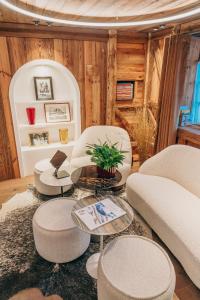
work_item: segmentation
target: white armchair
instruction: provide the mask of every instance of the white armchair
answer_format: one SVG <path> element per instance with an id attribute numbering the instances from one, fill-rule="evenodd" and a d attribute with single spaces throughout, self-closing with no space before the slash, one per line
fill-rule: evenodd
<path id="1" fill-rule="evenodd" d="M 99 141 L 103 142 L 109 140 L 112 144 L 117 142 L 120 149 L 126 151 L 124 160 L 123 165 L 119 165 L 118 170 L 122 175 L 122 179 L 119 183 L 118 186 L 125 184 L 127 178 L 130 173 L 132 160 L 132 150 L 129 136 L 127 132 L 123 129 L 119 127 L 102 125 L 103 126 L 92 126 L 85 129 L 79 138 L 74 148 L 72 153 L 71 164 L 71 172 L 77 168 L 93 164 L 95 164 L 91 162 L 91 157 L 86 153 L 88 144 L 99 143 Z"/>

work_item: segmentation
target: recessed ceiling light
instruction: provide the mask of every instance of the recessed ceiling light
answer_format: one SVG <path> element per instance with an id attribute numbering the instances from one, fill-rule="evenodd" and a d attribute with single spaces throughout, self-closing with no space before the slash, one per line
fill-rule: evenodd
<path id="1" fill-rule="evenodd" d="M 196 8 L 191 10 L 187 12 L 182 13 L 166 17 L 155 19 L 139 21 L 119 22 L 96 22 L 80 21 L 61 19 L 46 16 L 35 13 L 24 9 L 12 4 L 6 0 L 0 0 L 0 3 L 12 10 L 19 13 L 30 17 L 48 22 L 56 23 L 58 24 L 75 26 L 88 27 L 123 27 L 138 26 L 149 25 L 160 24 L 172 21 L 175 21 L 186 18 L 196 15 L 200 14 L 200 8 Z"/>
<path id="2" fill-rule="evenodd" d="M 37 26 L 38 26 L 40 22 L 39 20 L 35 20 L 33 21 L 36 27 Z"/>
<path id="3" fill-rule="evenodd" d="M 160 25 L 159 29 L 165 29 L 166 27 L 167 26 L 163 24 L 161 25 Z"/>

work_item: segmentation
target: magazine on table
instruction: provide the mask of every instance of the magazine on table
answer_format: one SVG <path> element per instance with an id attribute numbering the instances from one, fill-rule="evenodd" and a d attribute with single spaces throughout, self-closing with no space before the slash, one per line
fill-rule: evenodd
<path id="1" fill-rule="evenodd" d="M 87 227 L 91 230 L 95 229 L 116 219 L 126 214 L 126 211 L 125 211 L 117 205 L 109 198 L 105 198 L 105 199 L 77 210 L 75 212 L 78 217 L 84 222 Z"/>

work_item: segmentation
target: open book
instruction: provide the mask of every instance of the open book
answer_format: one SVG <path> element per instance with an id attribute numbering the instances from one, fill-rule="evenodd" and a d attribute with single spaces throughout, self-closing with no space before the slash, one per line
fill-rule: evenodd
<path id="1" fill-rule="evenodd" d="M 91 230 L 92 230 L 112 221 L 126 214 L 126 213 L 123 209 L 118 206 L 109 198 L 106 198 L 103 200 L 75 211 L 76 215 L 80 218 L 80 220 L 84 222 L 87 227 Z"/>

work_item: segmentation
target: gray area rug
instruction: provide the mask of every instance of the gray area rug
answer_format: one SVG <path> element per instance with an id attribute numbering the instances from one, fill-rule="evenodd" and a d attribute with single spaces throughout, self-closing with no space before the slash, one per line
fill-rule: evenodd
<path id="1" fill-rule="evenodd" d="M 32 218 L 35 211 L 40 204 L 44 201 L 43 197 L 36 195 L 38 197 L 33 197 L 33 201 L 29 201 L 28 206 L 24 205 L 24 200 L 21 207 L 16 208 L 14 198 L 11 206 L 12 208 L 14 203 L 14 209 L 9 208 L 9 202 L 6 212 L 2 210 L 2 214 L 4 214 L 4 218 L 0 218 L 0 271 L 0 300 L 6 300 L 14 294 L 23 289 L 33 287 L 37 287 L 41 289 L 45 295 L 58 294 L 65 300 L 97 300 L 96 281 L 89 276 L 86 270 L 86 261 L 92 254 L 99 251 L 99 242 L 96 238 L 92 240 L 88 249 L 81 257 L 71 262 L 64 264 L 60 264 L 58 270 L 55 264 L 46 261 L 37 254 L 34 244 L 32 230 Z M 151 237 L 151 231 L 137 214 L 133 222 L 128 229 L 120 234 L 136 234 Z M 89 195 L 87 193 L 76 189 L 70 196 L 74 199 Z M 104 239 L 106 244 L 116 236 L 110 236 Z M 126 195 L 122 192 L 119 197 L 126 199 Z M 23 193 L 23 198 L 30 196 L 30 191 L 27 195 Z M 49 201 L 46 197 L 45 201 Z M 21 198 L 19 193 L 18 198 Z"/>

